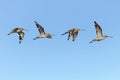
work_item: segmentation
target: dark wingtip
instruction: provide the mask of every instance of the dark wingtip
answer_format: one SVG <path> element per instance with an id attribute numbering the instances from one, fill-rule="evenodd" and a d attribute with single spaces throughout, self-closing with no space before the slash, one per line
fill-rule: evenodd
<path id="1" fill-rule="evenodd" d="M 95 24 L 98 22 L 94 21 Z"/>
<path id="2" fill-rule="evenodd" d="M 95 21 L 94 22 L 95 24 L 99 24 Z"/>
<path id="3" fill-rule="evenodd" d="M 93 42 L 91 41 L 88 43 L 91 44 Z"/>
<path id="4" fill-rule="evenodd" d="M 71 40 L 74 42 L 75 42 L 75 40 Z"/>
<path id="5" fill-rule="evenodd" d="M 21 42 L 18 43 L 21 44 Z"/>
<path id="6" fill-rule="evenodd" d="M 37 25 L 37 21 L 33 21 L 36 23 Z"/>
<path id="7" fill-rule="evenodd" d="M 8 33 L 9 36 L 11 33 Z"/>

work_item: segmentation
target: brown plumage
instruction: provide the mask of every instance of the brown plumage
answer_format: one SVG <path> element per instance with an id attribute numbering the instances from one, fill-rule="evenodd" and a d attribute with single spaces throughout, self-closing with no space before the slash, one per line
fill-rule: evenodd
<path id="1" fill-rule="evenodd" d="M 112 38 L 111 36 L 103 35 L 102 30 L 102 29 L 99 24 L 95 21 L 94 20 L 94 24 L 96 31 L 96 33 L 97 37 L 91 41 L 89 42 L 91 43 L 95 41 L 100 41 L 105 39 L 109 37 Z"/>
<path id="2" fill-rule="evenodd" d="M 75 41 L 76 37 L 77 37 L 78 33 L 80 30 L 83 31 L 85 31 L 78 28 L 75 28 L 71 29 L 66 32 L 60 35 L 63 35 L 68 34 L 68 41 L 72 35 L 73 40 L 71 41 Z"/>
<path id="3" fill-rule="evenodd" d="M 17 33 L 19 36 L 19 43 L 21 43 L 23 39 L 25 34 L 24 34 L 23 30 L 26 30 L 23 28 L 14 28 L 8 35 L 15 33 Z"/>
<path id="4" fill-rule="evenodd" d="M 34 21 L 37 27 L 40 34 L 40 35 L 34 38 L 33 40 L 35 40 L 39 38 L 52 38 L 52 35 L 47 33 L 45 33 L 44 29 L 38 22 Z"/>

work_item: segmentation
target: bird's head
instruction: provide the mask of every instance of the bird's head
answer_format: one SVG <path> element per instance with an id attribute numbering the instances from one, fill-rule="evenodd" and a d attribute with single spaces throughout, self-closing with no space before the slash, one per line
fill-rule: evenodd
<path id="1" fill-rule="evenodd" d="M 79 31 L 81 30 L 79 28 L 75 28 Z"/>

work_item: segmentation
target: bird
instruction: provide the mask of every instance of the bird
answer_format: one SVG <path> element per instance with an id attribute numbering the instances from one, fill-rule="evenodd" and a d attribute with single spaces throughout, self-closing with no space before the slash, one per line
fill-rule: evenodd
<path id="1" fill-rule="evenodd" d="M 20 45 L 24 37 L 25 33 L 24 34 L 23 30 L 27 30 L 28 29 L 20 28 L 16 28 L 12 29 L 12 31 L 7 35 L 10 35 L 14 33 L 17 33 L 19 36 L 19 43 Z"/>
<path id="2" fill-rule="evenodd" d="M 94 24 L 96 31 L 96 33 L 97 37 L 88 43 L 96 42 L 94 41 L 100 41 L 105 39 L 109 37 L 109 38 L 113 38 L 111 36 L 103 35 L 101 26 L 95 21 L 94 20 Z"/>
<path id="3" fill-rule="evenodd" d="M 79 31 L 84 31 L 84 29 L 75 28 L 71 29 L 66 32 L 60 35 L 63 35 L 68 34 L 68 41 L 71 37 L 71 35 L 73 39 L 72 40 L 72 41 L 76 41 L 75 40 L 77 36 Z"/>
<path id="4" fill-rule="evenodd" d="M 48 38 L 48 39 L 52 38 L 52 34 L 46 33 L 45 32 L 44 28 L 36 21 L 34 21 L 37 27 L 40 34 L 40 35 L 34 38 L 33 40 L 35 40 L 39 38 Z"/>

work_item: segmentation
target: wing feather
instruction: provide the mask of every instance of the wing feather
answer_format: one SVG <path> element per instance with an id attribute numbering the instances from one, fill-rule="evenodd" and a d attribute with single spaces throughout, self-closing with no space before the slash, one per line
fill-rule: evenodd
<path id="1" fill-rule="evenodd" d="M 99 24 L 95 21 L 94 20 L 95 30 L 96 28 L 96 33 L 97 37 L 99 37 L 103 36 L 102 31 L 102 29 Z"/>
<path id="2" fill-rule="evenodd" d="M 19 43 L 21 43 L 24 37 L 24 32 L 17 33 L 19 34 Z"/>
<path id="3" fill-rule="evenodd" d="M 72 37 L 73 35 L 73 40 L 74 42 L 78 34 L 78 32 L 74 32 L 76 33 L 73 33 Z"/>
<path id="4" fill-rule="evenodd" d="M 44 28 L 38 23 L 35 21 L 37 27 L 39 32 L 41 33 L 39 34 L 45 34 Z"/>

